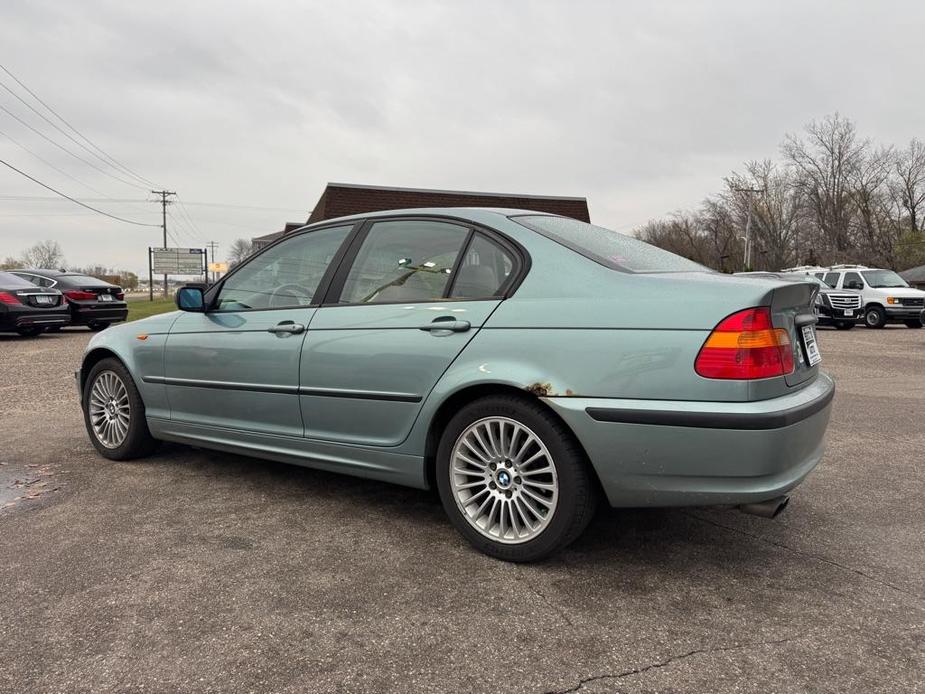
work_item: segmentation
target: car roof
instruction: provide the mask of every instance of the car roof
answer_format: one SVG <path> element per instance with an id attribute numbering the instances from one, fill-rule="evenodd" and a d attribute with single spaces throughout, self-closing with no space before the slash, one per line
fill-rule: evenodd
<path id="1" fill-rule="evenodd" d="M 21 272 L 35 274 L 41 276 L 56 277 L 68 274 L 79 274 L 77 273 L 69 273 L 65 271 L 47 269 L 25 268 L 18 268 L 10 271 L 12 272 Z"/>
<path id="2" fill-rule="evenodd" d="M 433 216 L 462 219 L 475 222 L 481 221 L 486 215 L 494 215 L 505 217 L 524 215 L 563 216 L 547 212 L 532 210 L 512 208 L 472 207 L 429 207 L 425 208 L 408 208 L 367 212 L 346 216 L 327 219 L 307 225 L 312 227 L 340 222 L 383 217 L 416 215 L 421 216 Z"/>

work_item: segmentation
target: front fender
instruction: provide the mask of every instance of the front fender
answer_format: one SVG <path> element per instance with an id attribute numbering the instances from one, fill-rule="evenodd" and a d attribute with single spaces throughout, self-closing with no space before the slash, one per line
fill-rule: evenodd
<path id="1" fill-rule="evenodd" d="M 103 358 L 112 357 L 119 359 L 130 373 L 141 396 L 148 416 L 170 418 L 165 385 L 145 382 L 145 378 L 151 376 L 164 377 L 164 349 L 171 326 L 181 312 L 174 312 L 155 316 L 142 320 L 110 327 L 95 335 L 88 344 L 82 360 L 78 384 L 81 390 L 92 367 Z"/>

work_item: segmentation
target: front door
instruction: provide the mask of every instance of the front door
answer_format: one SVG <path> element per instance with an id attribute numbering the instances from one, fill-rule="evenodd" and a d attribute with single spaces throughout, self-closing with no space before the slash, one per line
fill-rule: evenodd
<path id="1" fill-rule="evenodd" d="M 318 310 L 306 338 L 300 370 L 300 396 L 306 436 L 317 439 L 365 445 L 394 446 L 406 439 L 428 393 L 497 307 L 513 273 L 515 256 L 501 241 L 457 223 L 423 219 L 406 219 L 374 222 L 355 238 L 353 247 L 332 286 L 332 294 Z"/>
<path id="2" fill-rule="evenodd" d="M 351 230 L 352 225 L 319 229 L 293 235 L 249 260 L 225 279 L 206 313 L 183 313 L 172 326 L 165 350 L 165 381 L 172 419 L 188 423 L 295 436 L 303 436 L 298 390 L 299 364 L 303 341 L 316 310 L 315 297 L 326 271 Z"/>

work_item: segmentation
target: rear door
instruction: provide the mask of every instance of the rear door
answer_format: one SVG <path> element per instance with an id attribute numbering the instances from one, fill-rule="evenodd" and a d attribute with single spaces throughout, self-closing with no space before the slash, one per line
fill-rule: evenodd
<path id="1" fill-rule="evenodd" d="M 183 313 L 172 325 L 165 351 L 165 382 L 172 419 L 189 423 L 302 437 L 303 431 L 298 395 L 299 363 L 305 331 L 316 310 L 317 294 L 354 225 L 340 225 L 295 235 L 265 250 L 227 277 L 210 301 L 210 309 L 204 313 Z"/>
<path id="2" fill-rule="evenodd" d="M 384 446 L 397 445 L 406 438 L 426 396 L 446 369 L 494 311 L 521 266 L 519 251 L 489 231 L 477 231 L 466 224 L 442 219 L 410 218 L 372 221 L 357 236 L 331 288 L 331 293 L 315 316 L 304 345 L 299 379 L 303 421 L 307 437 L 340 442 Z"/>

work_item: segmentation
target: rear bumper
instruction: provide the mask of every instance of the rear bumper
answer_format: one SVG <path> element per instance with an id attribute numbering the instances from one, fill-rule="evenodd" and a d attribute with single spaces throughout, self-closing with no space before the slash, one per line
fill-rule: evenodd
<path id="1" fill-rule="evenodd" d="M 551 398 L 546 400 L 578 436 L 596 471 L 611 505 L 621 507 L 738 504 L 772 499 L 796 487 L 820 460 L 834 392 L 834 381 L 822 372 L 812 384 L 794 393 L 768 400 L 739 403 L 633 400 L 586 398 Z"/>
<path id="2" fill-rule="evenodd" d="M 127 316 L 127 307 L 124 303 L 120 305 L 112 306 L 105 305 L 103 306 L 76 306 L 72 304 L 72 319 L 74 324 L 87 324 L 97 322 L 121 322 L 126 320 Z"/>
<path id="3" fill-rule="evenodd" d="M 71 321 L 69 313 L 62 311 L 19 310 L 15 311 L 0 311 L 0 330 L 11 331 L 33 327 L 48 327 L 67 326 Z"/>

